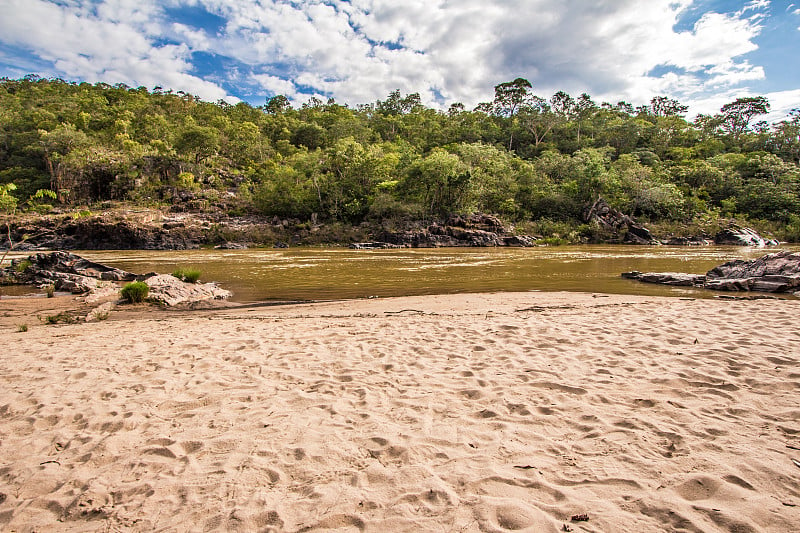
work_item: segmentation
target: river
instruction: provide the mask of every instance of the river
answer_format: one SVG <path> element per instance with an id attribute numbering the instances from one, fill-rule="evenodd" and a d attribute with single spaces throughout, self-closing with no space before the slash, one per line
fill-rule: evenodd
<path id="1" fill-rule="evenodd" d="M 202 271 L 201 281 L 214 281 L 233 292 L 236 302 L 257 302 L 273 300 L 317 300 L 474 292 L 515 291 L 582 291 L 586 292 L 708 298 L 719 294 L 711 291 L 653 285 L 621 279 L 620 273 L 633 270 L 702 273 L 731 259 L 750 259 L 781 249 L 800 250 L 800 245 L 766 249 L 719 246 L 697 247 L 583 245 L 577 246 L 522 248 L 456 248 L 359 251 L 342 248 L 315 248 L 169 251 L 79 251 L 75 253 L 92 260 L 137 273 L 155 272 L 168 273 L 179 267 L 191 267 Z"/>

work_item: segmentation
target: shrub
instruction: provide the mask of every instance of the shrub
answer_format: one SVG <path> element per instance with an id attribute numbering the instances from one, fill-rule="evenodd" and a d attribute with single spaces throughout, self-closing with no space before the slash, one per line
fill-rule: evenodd
<path id="1" fill-rule="evenodd" d="M 139 303 L 144 301 L 149 292 L 149 286 L 143 282 L 134 282 L 126 284 L 122 289 L 121 292 L 122 297 L 132 303 Z"/>
<path id="2" fill-rule="evenodd" d="M 199 280 L 201 273 L 198 269 L 184 268 L 180 268 L 175 270 L 172 274 L 175 277 L 185 282 L 191 283 L 195 283 Z"/>
<path id="3" fill-rule="evenodd" d="M 28 325 L 26 324 L 20 324 L 18 325 L 17 326 L 17 331 L 21 333 L 23 332 L 27 332 L 28 330 Z"/>
<path id="4" fill-rule="evenodd" d="M 54 325 L 60 323 L 72 324 L 76 322 L 76 319 L 68 312 L 64 311 L 55 315 L 50 315 L 46 316 L 43 320 L 46 324 L 50 325 Z"/>
<path id="5" fill-rule="evenodd" d="M 53 298 L 55 294 L 55 286 L 53 285 L 49 285 L 45 287 L 45 291 L 47 298 Z"/>

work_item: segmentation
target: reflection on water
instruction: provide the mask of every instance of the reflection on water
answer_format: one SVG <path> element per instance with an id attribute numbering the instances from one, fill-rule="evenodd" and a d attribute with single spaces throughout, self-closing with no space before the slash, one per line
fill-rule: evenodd
<path id="1" fill-rule="evenodd" d="M 233 292 L 235 301 L 335 299 L 471 292 L 518 291 L 566 291 L 695 297 L 712 297 L 717 293 L 703 290 L 650 285 L 620 278 L 620 273 L 633 270 L 702 273 L 731 259 L 750 259 L 778 250 L 731 247 L 647 247 L 598 245 L 531 248 L 465 248 L 359 251 L 339 248 L 325 249 L 319 248 L 228 250 L 156 251 L 96 251 L 76 252 L 88 258 L 137 273 L 155 272 L 168 273 L 179 267 L 194 267 L 202 271 L 201 281 L 215 281 Z"/>

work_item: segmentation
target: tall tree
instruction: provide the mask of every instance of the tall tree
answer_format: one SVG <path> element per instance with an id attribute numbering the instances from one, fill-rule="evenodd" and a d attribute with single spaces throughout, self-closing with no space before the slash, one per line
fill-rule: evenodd
<path id="1" fill-rule="evenodd" d="M 514 116 L 526 102 L 529 98 L 529 91 L 532 87 L 531 83 L 526 79 L 520 77 L 512 81 L 499 84 L 495 86 L 494 113 L 500 116 L 510 119 L 510 132 L 509 145 L 508 149 L 511 150 L 513 145 L 513 120 Z"/>
<path id="2" fill-rule="evenodd" d="M 677 100 L 669 98 L 665 96 L 655 96 L 651 101 L 650 109 L 653 114 L 658 117 L 663 117 L 676 116 L 683 117 L 688 110 L 688 106 L 681 104 Z"/>
<path id="3" fill-rule="evenodd" d="M 722 127 L 726 131 L 733 137 L 734 141 L 738 141 L 742 134 L 746 132 L 752 119 L 757 116 L 768 113 L 770 106 L 768 99 L 762 96 L 750 97 L 739 98 L 732 102 L 725 105 L 721 108 L 722 120 Z"/>

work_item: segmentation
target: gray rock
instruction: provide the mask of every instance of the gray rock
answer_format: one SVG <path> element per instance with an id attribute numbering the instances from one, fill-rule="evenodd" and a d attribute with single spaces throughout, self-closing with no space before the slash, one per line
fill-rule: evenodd
<path id="1" fill-rule="evenodd" d="M 202 301 L 223 300 L 231 297 L 232 293 L 211 283 L 201 284 L 186 283 L 171 275 L 161 274 L 143 280 L 150 288 L 148 299 L 169 307 L 181 305 L 190 305 Z"/>
<path id="2" fill-rule="evenodd" d="M 66 291 L 76 294 L 81 294 L 88 293 L 94 290 L 98 287 L 98 279 L 89 277 L 71 274 L 56 273 L 58 277 L 54 280 L 55 290 Z"/>
<path id="3" fill-rule="evenodd" d="M 689 274 L 672 272 L 652 273 L 643 273 L 636 271 L 621 274 L 623 278 L 636 280 L 648 283 L 652 283 L 676 286 L 702 286 L 705 281 L 705 276 L 698 274 Z"/>
<path id="4" fill-rule="evenodd" d="M 800 286 L 800 252 L 785 251 L 766 255 L 754 260 L 736 260 L 725 263 L 707 272 L 705 276 L 697 274 L 628 272 L 621 274 L 623 278 L 646 282 L 670 285 L 696 286 L 719 291 L 750 291 L 798 294 Z"/>
<path id="5" fill-rule="evenodd" d="M 349 248 L 357 250 L 366 250 L 389 249 L 396 249 L 402 247 L 399 245 L 383 242 L 363 242 L 361 243 L 354 243 L 350 244 Z"/>
<path id="6" fill-rule="evenodd" d="M 714 243 L 718 245 L 753 246 L 760 247 L 777 244 L 777 241 L 765 239 L 754 230 L 750 228 L 744 228 L 737 226 L 730 226 L 732 227 L 722 230 L 714 236 Z"/>

